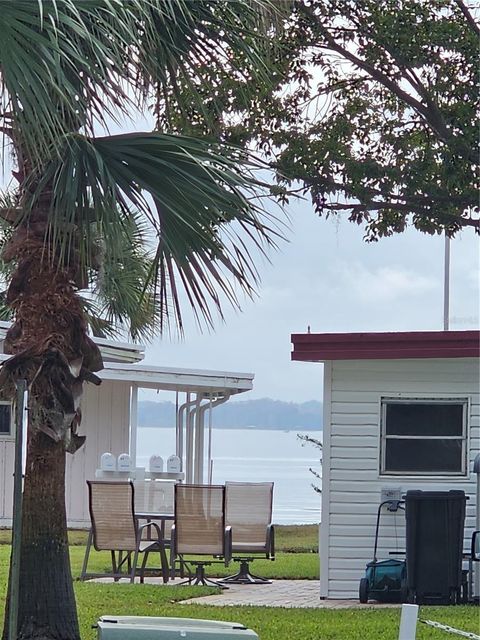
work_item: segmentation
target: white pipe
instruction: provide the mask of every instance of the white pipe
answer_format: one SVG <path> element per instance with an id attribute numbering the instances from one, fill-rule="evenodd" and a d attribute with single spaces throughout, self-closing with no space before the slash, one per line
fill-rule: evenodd
<path id="1" fill-rule="evenodd" d="M 213 471 L 212 450 L 212 428 L 213 424 L 212 415 L 212 394 L 210 394 L 209 399 L 209 413 L 208 436 L 208 442 L 207 473 L 207 483 L 212 484 Z"/>
<path id="2" fill-rule="evenodd" d="M 187 393 L 187 404 L 185 416 L 185 478 L 187 483 L 191 482 L 191 466 L 189 458 L 190 458 L 190 446 L 192 434 L 191 433 L 191 408 L 193 401 L 191 401 L 191 397 L 190 393 Z"/>
<path id="3" fill-rule="evenodd" d="M 204 414 L 203 407 L 200 403 L 202 398 L 199 398 L 199 402 L 195 410 L 194 421 L 195 452 L 194 457 L 194 482 L 197 484 L 202 484 L 203 480 L 203 450 L 204 426 Z"/>
<path id="4" fill-rule="evenodd" d="M 181 444 L 180 444 L 182 432 L 180 425 L 179 414 L 179 393 L 180 392 L 176 391 L 175 398 L 175 452 L 177 456 L 181 458 L 179 455 L 179 451 L 181 448 Z"/>
<path id="5" fill-rule="evenodd" d="M 209 455 L 207 463 L 207 473 L 210 477 L 211 458 L 212 422 L 212 416 L 211 409 L 226 402 L 230 397 L 230 393 L 212 402 L 211 396 L 208 402 L 201 404 L 201 401 L 206 399 L 199 394 L 196 407 L 191 410 L 191 420 L 194 427 L 194 445 L 192 445 L 192 450 L 194 454 L 192 462 L 192 481 L 199 484 L 204 483 L 205 455 L 205 412 L 210 408 L 209 433 L 209 438 L 208 451 Z"/>
<path id="6" fill-rule="evenodd" d="M 196 417 L 195 448 L 195 482 L 201 484 L 204 482 L 204 457 L 205 419 L 205 413 L 211 402 L 201 405 L 197 408 Z"/>
<path id="7" fill-rule="evenodd" d="M 190 400 L 190 393 L 186 393 L 186 402 L 181 405 L 178 409 L 177 414 L 177 422 L 179 426 L 180 436 L 178 445 L 178 449 L 175 454 L 180 458 L 182 467 L 181 468 L 183 472 L 186 466 L 186 459 L 184 465 L 184 438 L 183 431 L 184 425 L 188 420 L 188 413 L 184 422 L 184 412 L 191 407 L 192 404 L 195 404 L 196 400 Z"/>
<path id="8" fill-rule="evenodd" d="M 202 398 L 200 393 L 191 401 L 190 393 L 186 393 L 186 401 L 177 409 L 177 424 L 183 435 L 183 414 L 186 410 L 185 464 L 186 478 L 186 482 L 204 483 L 205 447 L 204 442 L 205 434 L 204 415 L 206 410 L 210 408 L 209 425 L 208 458 L 207 466 L 208 482 L 211 483 L 213 465 L 212 460 L 212 409 L 217 406 L 226 402 L 231 397 L 230 393 L 212 402 L 211 395 L 208 402 L 201 405 Z M 177 443 L 177 454 L 183 462 L 183 437 L 180 437 Z"/>
<path id="9" fill-rule="evenodd" d="M 186 483 L 192 483 L 194 476 L 194 424 L 195 414 L 198 409 L 200 398 L 197 392 L 195 402 L 195 408 L 187 410 L 187 422 L 186 445 Z"/>
<path id="10" fill-rule="evenodd" d="M 402 604 L 401 614 L 400 627 L 398 640 L 415 640 L 416 636 L 416 630 L 419 606 L 414 604 Z"/>
<path id="11" fill-rule="evenodd" d="M 209 476 L 208 481 L 210 485 L 212 482 L 213 463 L 212 456 L 212 419 L 213 415 L 212 413 L 212 409 L 226 402 L 230 399 L 231 394 L 228 394 L 223 397 L 219 398 L 212 403 L 211 396 L 209 404 L 205 407 L 210 409 L 209 419 L 208 446 L 208 458 L 207 462 L 208 476 Z"/>
<path id="12" fill-rule="evenodd" d="M 449 316 L 450 294 L 450 237 L 445 233 L 445 242 L 444 265 L 444 321 L 443 323 L 444 327 L 444 331 L 449 331 Z"/>
<path id="13" fill-rule="evenodd" d="M 137 440 L 138 418 L 138 385 L 132 383 L 131 387 L 130 410 L 130 418 L 129 441 L 129 452 L 132 462 L 133 468 L 136 469 L 137 465 Z"/>

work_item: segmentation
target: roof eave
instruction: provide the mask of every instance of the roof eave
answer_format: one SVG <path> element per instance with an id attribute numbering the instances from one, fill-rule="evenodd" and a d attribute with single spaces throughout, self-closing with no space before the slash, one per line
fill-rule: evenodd
<path id="1" fill-rule="evenodd" d="M 452 358 L 478 358 L 480 351 L 480 332 L 475 330 L 468 331 L 433 331 L 411 332 L 369 333 L 292 334 L 293 350 L 290 358 L 295 361 L 320 362 L 336 360 L 417 359 Z"/>

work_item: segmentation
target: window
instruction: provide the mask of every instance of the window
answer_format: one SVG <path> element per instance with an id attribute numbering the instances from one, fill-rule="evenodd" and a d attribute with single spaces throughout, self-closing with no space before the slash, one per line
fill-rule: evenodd
<path id="1" fill-rule="evenodd" d="M 404 399 L 382 398 L 381 438 L 381 474 L 445 475 L 466 475 L 466 452 L 467 432 L 466 425 L 467 399 Z"/>
<path id="2" fill-rule="evenodd" d="M 6 436 L 12 436 L 12 431 L 11 404 L 4 402 L 0 402 L 0 438 Z"/>

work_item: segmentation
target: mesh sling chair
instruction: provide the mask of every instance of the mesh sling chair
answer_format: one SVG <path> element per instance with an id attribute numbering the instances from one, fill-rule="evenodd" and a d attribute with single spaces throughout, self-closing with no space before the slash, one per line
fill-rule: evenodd
<path id="1" fill-rule="evenodd" d="M 225 516 L 226 524 L 232 526 L 232 553 L 234 561 L 240 562 L 239 572 L 222 580 L 223 583 L 253 584 L 262 584 L 271 583 L 267 579 L 251 574 L 249 570 L 249 562 L 253 561 L 257 555 L 261 555 L 271 560 L 275 560 L 274 541 L 274 527 L 271 522 L 272 518 L 273 494 L 274 483 L 225 482 Z M 241 554 L 238 558 L 235 554 Z"/>
<path id="2" fill-rule="evenodd" d="M 181 562 L 181 567 L 186 565 L 195 567 L 195 574 L 190 570 L 189 579 L 185 582 L 189 584 L 211 586 L 221 586 L 218 582 L 208 579 L 205 574 L 205 567 L 222 558 L 226 567 L 230 562 L 232 537 L 231 528 L 225 526 L 224 504 L 225 500 L 225 487 L 220 485 L 199 485 L 177 484 L 175 488 L 175 522 L 172 528 L 171 541 L 171 568 L 174 573 L 176 562 Z M 215 560 L 185 559 L 185 556 L 208 556 L 218 558 Z"/>
<path id="3" fill-rule="evenodd" d="M 89 496 L 89 507 L 92 526 L 88 538 L 86 551 L 80 579 L 83 580 L 95 577 L 111 577 L 116 581 L 127 576 L 133 584 L 137 571 L 137 566 L 139 554 L 143 553 L 143 561 L 139 571 L 140 581 L 144 581 L 148 556 L 152 552 L 158 552 L 160 556 L 160 563 L 163 582 L 167 582 L 169 575 L 168 562 L 160 529 L 156 523 L 150 523 L 140 526 L 135 516 L 134 505 L 134 487 L 132 481 L 87 481 Z M 111 552 L 112 571 L 99 574 L 87 573 L 88 564 L 92 543 L 96 551 L 107 550 Z M 142 540 L 142 531 L 148 525 L 156 531 L 156 539 Z"/>

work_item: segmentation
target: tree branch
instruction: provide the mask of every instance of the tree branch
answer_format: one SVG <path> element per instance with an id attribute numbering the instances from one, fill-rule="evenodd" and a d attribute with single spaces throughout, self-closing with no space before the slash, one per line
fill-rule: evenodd
<path id="1" fill-rule="evenodd" d="M 324 208 L 330 211 L 347 211 L 347 210 L 360 212 L 377 211 L 387 208 L 401 212 L 405 212 L 405 214 L 416 213 L 415 208 L 406 203 L 390 202 L 373 202 L 369 204 L 353 203 L 325 203 Z M 463 227 L 468 226 L 480 231 L 480 219 L 469 218 L 465 218 L 460 215 L 450 214 L 451 221 Z M 424 209 L 416 212 L 421 215 L 430 214 Z"/>
<path id="2" fill-rule="evenodd" d="M 410 106 L 423 117 L 426 122 L 442 141 L 447 144 L 452 138 L 452 134 L 446 126 L 441 113 L 434 103 L 429 99 L 427 105 L 416 99 L 404 90 L 384 73 L 359 57 L 338 44 L 334 37 L 329 33 L 328 28 L 321 23 L 314 11 L 310 10 L 308 13 L 317 26 L 327 42 L 328 46 L 323 48 L 328 48 L 336 52 L 356 66 L 366 72 L 371 77 L 391 91 L 401 100 Z M 321 46 L 316 43 L 313 46 Z"/>
<path id="3" fill-rule="evenodd" d="M 431 196 L 419 194 L 404 194 L 386 193 L 375 187 L 361 185 L 364 192 L 371 197 L 380 196 L 384 198 L 388 201 L 393 200 L 414 203 L 410 206 L 421 206 L 431 204 L 432 200 Z M 331 180 L 308 178 L 303 178 L 300 176 L 293 176 L 293 180 L 303 180 L 306 186 L 299 189 L 297 191 L 309 189 L 313 186 L 320 187 L 331 188 L 345 193 L 354 197 L 348 184 Z M 478 197 L 476 193 L 469 198 L 461 194 L 459 195 L 447 193 L 435 195 L 435 201 L 450 204 L 454 203 L 459 207 L 466 208 L 473 207 L 478 205 Z"/>
<path id="4" fill-rule="evenodd" d="M 474 18 L 470 12 L 468 7 L 464 3 L 462 0 L 454 0 L 455 3 L 459 8 L 462 13 L 465 17 L 467 21 L 469 26 L 477 37 L 480 36 L 480 29 Z"/>

